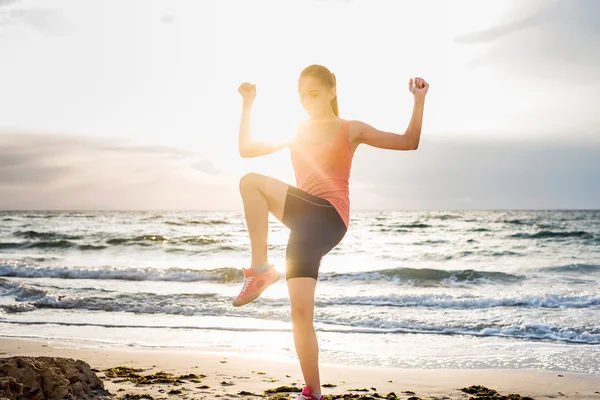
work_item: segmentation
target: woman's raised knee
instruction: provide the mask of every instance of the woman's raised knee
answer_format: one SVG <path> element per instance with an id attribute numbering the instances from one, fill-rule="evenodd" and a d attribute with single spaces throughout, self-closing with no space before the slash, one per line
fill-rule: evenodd
<path id="1" fill-rule="evenodd" d="M 242 176 L 239 183 L 239 188 L 240 192 L 241 192 L 246 189 L 251 188 L 256 188 L 258 185 L 259 180 L 261 176 L 260 174 L 253 172 L 249 172 Z"/>

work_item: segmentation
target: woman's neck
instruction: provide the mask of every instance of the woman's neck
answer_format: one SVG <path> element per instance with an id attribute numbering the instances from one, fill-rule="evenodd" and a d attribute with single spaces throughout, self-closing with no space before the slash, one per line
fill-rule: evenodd
<path id="1" fill-rule="evenodd" d="M 310 116 L 310 120 L 314 122 L 323 122 L 335 120 L 337 120 L 340 118 L 333 112 L 334 111 L 330 109 L 322 114 L 321 114 Z"/>

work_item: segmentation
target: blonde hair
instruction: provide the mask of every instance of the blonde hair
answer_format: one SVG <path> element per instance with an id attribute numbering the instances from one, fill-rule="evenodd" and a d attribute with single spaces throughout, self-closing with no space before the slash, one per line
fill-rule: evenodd
<path id="1" fill-rule="evenodd" d="M 334 74 L 327 68 L 321 65 L 313 64 L 303 69 L 300 75 L 301 77 L 308 76 L 312 76 L 320 79 L 323 84 L 329 88 L 336 87 L 336 79 Z M 337 94 L 331 101 L 331 106 L 333 111 L 335 115 L 339 117 L 339 112 L 338 105 Z"/>

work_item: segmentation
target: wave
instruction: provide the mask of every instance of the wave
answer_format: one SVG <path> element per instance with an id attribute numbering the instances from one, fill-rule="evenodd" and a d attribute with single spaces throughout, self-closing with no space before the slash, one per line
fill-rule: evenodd
<path id="1" fill-rule="evenodd" d="M 153 294 L 142 298 L 143 303 L 135 302 L 124 302 L 121 298 L 114 299 L 100 298 L 88 298 L 84 300 L 79 299 L 67 298 L 60 301 L 56 301 L 50 297 L 31 303 L 20 303 L 4 304 L 0 305 L 0 309 L 10 314 L 29 312 L 41 309 L 74 310 L 79 310 L 113 312 L 125 312 L 139 314 L 158 314 L 192 316 L 222 316 L 226 315 L 228 306 L 222 305 L 217 307 L 212 301 L 210 305 L 196 304 L 179 304 L 171 303 L 167 304 L 169 296 L 158 296 Z M 161 301 L 164 303 L 160 307 L 152 304 L 156 301 Z M 116 300 L 122 300 L 118 304 Z"/>
<path id="2" fill-rule="evenodd" d="M 243 282 L 243 274 L 241 268 L 226 267 L 206 270 L 173 267 L 164 269 L 149 267 L 117 267 L 113 266 L 93 267 L 77 266 L 73 267 L 59 266 L 49 266 L 25 263 L 20 261 L 7 261 L 0 261 L 0 276 L 15 277 L 42 277 L 72 279 L 108 279 L 142 281 L 212 281 L 221 283 L 238 282 Z M 434 286 L 464 284 L 514 283 L 524 280 L 526 276 L 494 271 L 479 271 L 471 269 L 457 270 L 443 270 L 424 268 L 395 268 L 372 271 L 347 273 L 328 272 L 319 274 L 319 280 L 326 281 L 385 281 L 416 286 Z"/>
<path id="3" fill-rule="evenodd" d="M 69 279 L 108 279 L 138 281 L 179 281 L 183 282 L 200 281 L 215 281 L 220 283 L 243 282 L 243 274 L 241 268 L 226 267 L 209 270 L 199 270 L 173 267 L 168 269 L 133 267 L 122 268 L 113 266 L 95 267 L 77 267 L 32 265 L 20 262 L 10 261 L 0 261 L 0 276 L 35 278 L 43 277 Z"/>
<path id="4" fill-rule="evenodd" d="M 593 239 L 594 235 L 588 232 L 584 231 L 564 231 L 566 232 L 554 231 L 543 230 L 532 234 L 526 233 L 518 233 L 508 236 L 512 238 L 527 239 L 540 239 L 563 238 L 569 238 L 571 237 L 589 239 Z"/>
<path id="5" fill-rule="evenodd" d="M 161 219 L 165 217 L 161 215 L 154 215 L 152 216 L 146 217 L 141 219 L 141 221 L 151 221 Z"/>
<path id="6" fill-rule="evenodd" d="M 600 327 L 575 327 L 545 324 L 541 323 L 521 323 L 496 327 L 485 324 L 481 324 L 474 326 L 435 326 L 417 323 L 410 321 L 360 321 L 351 323 L 349 328 L 316 328 L 317 331 L 348 333 L 377 333 L 390 334 L 407 333 L 453 335 L 464 335 L 486 337 L 492 336 L 533 340 L 544 340 L 554 342 L 562 342 L 586 344 L 600 344 Z M 337 325 L 341 323 L 333 321 Z"/>
<path id="7" fill-rule="evenodd" d="M 448 241 L 446 240 L 426 240 L 422 241 L 413 243 L 413 245 L 428 245 L 439 244 L 448 243 Z"/>
<path id="8" fill-rule="evenodd" d="M 449 214 L 445 214 L 443 215 L 431 217 L 429 218 L 436 219 L 444 220 L 455 219 L 459 219 L 463 217 L 462 215 Z"/>
<path id="9" fill-rule="evenodd" d="M 223 219 L 213 219 L 209 220 L 199 220 L 201 221 L 196 220 L 192 220 L 187 222 L 187 224 L 191 224 L 193 225 L 197 224 L 208 225 L 215 225 L 226 224 L 230 223 L 227 220 Z"/>
<path id="10" fill-rule="evenodd" d="M 530 323 L 521 323 L 499 327 L 481 326 L 434 326 L 406 321 L 388 321 L 357 323 L 343 325 L 337 321 L 320 320 L 318 317 L 315 321 L 315 331 L 345 334 L 403 334 L 462 335 L 484 337 L 501 337 L 539 341 L 561 342 L 581 344 L 600 344 L 600 332 L 599 328 L 571 327 L 554 325 Z M 239 332 L 251 331 L 260 332 L 291 332 L 292 328 L 233 327 L 186 325 L 171 325 L 113 324 L 88 322 L 46 321 L 13 321 L 0 319 L 0 323 L 31 326 L 38 325 L 89 326 L 116 328 L 180 329 L 191 330 L 205 330 Z M 0 337 L 12 337 L 5 335 L 0 335 Z"/>
<path id="11" fill-rule="evenodd" d="M 128 237 L 114 237 L 106 240 L 102 243 L 98 244 L 99 240 L 95 237 L 88 238 L 96 244 L 82 243 L 79 241 L 86 238 L 84 236 L 70 235 L 52 232 L 29 231 L 17 231 L 12 234 L 29 240 L 18 242 L 0 242 L 0 250 L 5 249 L 9 250 L 28 249 L 77 249 L 82 251 L 107 249 L 110 246 L 131 246 L 146 247 L 170 245 L 199 246 L 218 245 L 226 241 L 219 238 L 207 236 L 186 236 L 170 237 L 162 235 L 143 235 Z M 216 250 L 234 250 L 238 248 L 230 244 L 225 244 L 217 246 Z"/>
<path id="12" fill-rule="evenodd" d="M 143 235 L 139 236 L 124 238 L 116 238 L 108 239 L 105 243 L 112 245 L 135 244 L 148 244 L 147 242 L 153 243 L 160 242 L 167 242 L 170 240 L 169 237 L 161 235 Z"/>
<path id="13" fill-rule="evenodd" d="M 478 252 L 478 254 L 496 257 L 515 256 L 523 257 L 527 255 L 526 254 L 512 251 L 508 250 L 502 251 L 496 251 L 482 250 Z"/>
<path id="14" fill-rule="evenodd" d="M 75 248 L 83 251 L 96 250 L 102 250 L 108 248 L 108 246 L 98 245 L 79 245 L 75 243 L 65 240 L 61 240 L 59 241 L 53 241 L 33 242 L 35 243 L 27 242 L 12 242 L 4 243 L 0 242 L 0 249 L 64 249 L 73 249 Z"/>
<path id="15" fill-rule="evenodd" d="M 65 249 L 74 248 L 78 246 L 77 244 L 68 240 L 58 240 L 56 241 L 27 242 L 0 242 L 0 249 Z"/>
<path id="16" fill-rule="evenodd" d="M 600 297 L 592 294 L 582 295 L 568 295 L 548 293 L 521 297 L 508 297 L 504 298 L 494 297 L 476 297 L 468 296 L 458 297 L 446 294 L 424 295 L 419 294 L 372 296 L 356 296 L 317 300 L 315 304 L 321 306 L 344 305 L 383 306 L 398 307 L 422 307 L 446 309 L 485 309 L 503 307 L 548 308 L 586 308 L 600 306 Z"/>
<path id="17" fill-rule="evenodd" d="M 502 222 L 504 223 L 518 225 L 529 225 L 529 222 L 526 222 L 522 220 L 518 219 L 514 219 L 510 220 L 503 220 Z"/>
<path id="18" fill-rule="evenodd" d="M 211 293 L 187 293 L 161 294 L 141 292 L 131 293 L 118 293 L 104 289 L 85 288 L 69 289 L 69 294 L 58 294 L 62 289 L 58 287 L 35 285 L 0 278 L 0 296 L 13 295 L 19 306 L 23 306 L 27 302 L 34 302 L 36 307 L 47 307 L 69 309 L 73 308 L 93 310 L 143 312 L 143 313 L 194 314 L 229 302 L 229 297 Z M 368 296 L 343 296 L 335 298 L 327 298 L 317 297 L 315 304 L 322 307 L 331 306 L 376 306 L 399 307 L 417 307 L 464 310 L 471 309 L 485 309 L 505 307 L 540 308 L 590 308 L 600 306 L 600 296 L 594 293 L 577 295 L 549 293 L 503 297 L 498 296 L 486 297 L 477 297 L 470 295 L 437 294 L 395 294 Z M 260 298 L 260 303 L 274 307 L 285 306 L 290 302 L 286 296 L 282 298 Z M 207 299 L 213 300 L 210 306 L 200 301 Z"/>
<path id="19" fill-rule="evenodd" d="M 98 245 L 80 245 L 79 244 L 78 249 L 83 251 L 98 250 L 103 250 L 108 248 L 108 246 Z"/>
<path id="20" fill-rule="evenodd" d="M 447 255 L 443 256 L 443 260 L 447 260 L 458 259 L 469 256 L 476 255 L 491 257 L 519 256 L 520 257 L 526 256 L 526 254 L 522 253 L 515 252 L 507 250 L 505 251 L 493 251 L 485 249 L 481 250 L 473 251 L 467 250 L 461 251 L 453 255 Z"/>
<path id="21" fill-rule="evenodd" d="M 0 308 L 9 313 L 18 313 L 47 308 L 55 309 L 118 312 L 129 312 L 147 314 L 191 315 L 221 315 L 227 312 L 224 305 L 229 303 L 228 298 L 223 297 L 219 298 L 216 293 L 194 293 L 160 294 L 144 292 L 132 293 L 119 293 L 89 288 L 74 290 L 69 288 L 70 293 L 54 289 L 34 286 L 22 283 L 0 280 L 1 295 L 5 296 L 9 295 L 14 296 L 16 302 L 0 304 Z M 217 297 L 217 301 L 206 301 Z"/>
<path id="22" fill-rule="evenodd" d="M 407 229 L 416 228 L 425 228 L 432 227 L 432 225 L 428 224 L 420 223 L 414 222 L 416 223 L 406 224 L 393 224 L 388 226 L 388 227 L 393 228 L 409 228 Z M 378 226 L 384 226 L 386 225 L 380 224 L 375 225 Z"/>
<path id="23" fill-rule="evenodd" d="M 87 326 L 113 328 L 140 328 L 163 329 L 205 330 L 208 330 L 242 332 L 291 332 L 292 328 L 272 328 L 250 327 L 232 327 L 210 326 L 184 325 L 155 325 L 133 324 L 115 324 L 101 323 L 83 322 L 79 323 L 75 322 L 59 321 L 2 321 L 0 318 L 0 323 L 5 323 L 19 325 L 48 325 L 71 326 Z M 0 337 L 22 337 L 24 336 L 0 335 Z"/>
<path id="24" fill-rule="evenodd" d="M 140 235 L 142 236 L 126 237 L 120 237 L 108 239 L 105 243 L 118 246 L 125 245 L 150 246 L 157 244 L 162 244 L 166 243 L 170 244 L 201 245 L 207 245 L 221 243 L 224 241 L 213 237 L 201 236 L 192 236 L 172 237 L 161 235 Z"/>
<path id="25" fill-rule="evenodd" d="M 181 226 L 192 225 L 218 225 L 229 224 L 230 222 L 224 219 L 210 219 L 208 220 L 193 220 L 165 221 L 164 224 L 171 225 Z"/>
<path id="26" fill-rule="evenodd" d="M 574 264 L 570 264 L 559 266 L 552 266 L 540 268 L 539 267 L 538 271 L 543 272 L 558 272 L 581 273 L 585 273 L 600 272 L 600 265 L 596 264 L 586 264 L 576 263 Z"/>
<path id="27" fill-rule="evenodd" d="M 70 235 L 61 233 L 53 232 L 40 232 L 32 230 L 26 231 L 17 231 L 13 232 L 13 236 L 20 237 L 27 239 L 33 239 L 45 241 L 75 240 L 79 240 L 83 238 L 82 236 L 74 235 Z"/>
<path id="28" fill-rule="evenodd" d="M 496 282 L 507 283 L 513 283 L 525 279 L 524 276 L 495 271 L 479 271 L 471 269 L 457 270 L 444 270 L 425 268 L 394 268 L 381 270 L 353 273 L 322 273 L 319 277 L 320 280 L 335 280 L 368 281 L 378 280 L 402 282 L 425 285 L 428 282 L 433 284 L 450 283 L 492 283 Z"/>
<path id="29" fill-rule="evenodd" d="M 287 307 L 279 307 L 282 299 L 269 299 L 261 298 L 242 312 L 232 309 L 228 298 L 214 294 L 181 294 L 125 293 L 108 297 L 84 295 L 60 295 L 21 284 L 10 287 L 13 282 L 9 282 L 8 287 L 19 303 L 1 305 L 0 309 L 12 313 L 48 308 L 60 310 L 80 309 L 95 311 L 194 316 L 220 316 L 266 318 L 279 321 L 290 322 Z M 382 318 L 378 319 L 366 314 L 362 318 L 337 316 L 323 312 L 315 321 L 316 331 L 347 333 L 396 334 L 408 333 L 453 335 L 488 336 L 577 343 L 600 344 L 600 329 L 597 325 L 589 326 L 569 326 L 517 320 L 501 324 L 487 321 L 475 322 L 471 320 L 448 320 L 448 325 L 437 325 L 416 320 Z M 571 296 L 565 295 L 547 295 L 539 297 L 532 296 L 512 299 L 482 298 L 453 298 L 449 296 L 402 296 L 371 298 L 322 299 L 317 301 L 317 305 L 383 305 L 393 299 L 403 302 L 403 306 L 422 306 L 445 309 L 458 309 L 518 306 L 559 308 L 570 307 L 576 308 L 600 305 L 600 298 L 592 295 Z M 37 316 L 33 322 L 0 318 L 0 324 L 5 323 L 32 325 L 43 324 L 124 327 L 131 325 L 50 321 L 43 321 Z M 187 329 L 191 326 L 147 325 L 151 328 Z M 200 327 L 196 326 L 191 329 L 247 330 L 247 328 Z M 0 281 L 0 287 L 7 286 L 5 282 Z M 270 330 L 256 327 L 258 331 Z M 330 307 L 323 310 L 337 310 Z"/>

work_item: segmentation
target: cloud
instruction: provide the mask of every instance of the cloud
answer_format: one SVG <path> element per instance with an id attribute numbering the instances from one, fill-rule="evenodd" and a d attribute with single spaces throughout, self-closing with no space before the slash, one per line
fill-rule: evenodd
<path id="1" fill-rule="evenodd" d="M 354 206 L 364 208 L 415 209 L 480 208 L 517 208 L 532 209 L 555 208 L 600 208 L 600 186 L 594 183 L 600 182 L 600 145 L 576 145 L 517 140 L 512 141 L 454 140 L 428 140 L 424 137 L 418 150 L 413 152 L 398 152 L 361 146 L 357 151 L 352 169 L 351 194 L 356 199 L 351 201 Z M 379 195 L 376 202 L 358 202 L 363 196 L 360 192 L 368 182 L 368 192 Z"/>
<path id="2" fill-rule="evenodd" d="M 0 7 L 6 6 L 17 2 L 22 0 L 0 0 Z"/>
<path id="3" fill-rule="evenodd" d="M 28 9 L 15 9 L 10 11 L 10 17 L 20 21 L 42 33 L 51 36 L 60 36 L 69 34 L 73 28 L 71 24 L 62 14 L 59 10 L 42 8 L 32 8 Z"/>
<path id="4" fill-rule="evenodd" d="M 572 78 L 574 73 L 586 74 L 586 78 L 598 81 L 597 70 L 600 63 L 600 2 L 593 0 L 563 0 L 551 1 L 540 0 L 532 1 L 514 2 L 515 6 L 507 14 L 500 25 L 481 31 L 468 33 L 455 38 L 456 43 L 466 45 L 474 43 L 490 43 L 490 49 L 486 54 L 474 60 L 470 65 L 487 64 L 500 65 L 516 73 L 528 73 L 557 79 Z"/>
<path id="5" fill-rule="evenodd" d="M 530 27 L 535 26 L 545 21 L 541 13 L 521 20 L 509 23 L 508 24 L 492 28 L 481 31 L 473 32 L 456 37 L 454 42 L 461 44 L 465 44 L 485 42 L 490 42 Z"/>
<path id="6" fill-rule="evenodd" d="M 506 209 L 600 208 L 600 168 L 600 144 L 592 145 L 515 140 L 510 142 L 475 139 L 455 140 L 423 138 L 419 150 L 412 152 L 389 151 L 361 145 L 355 155 L 351 172 L 350 191 L 352 209 Z M 242 210 L 242 205 L 238 187 L 239 177 L 222 172 L 215 164 L 191 151 L 167 146 L 131 145 L 109 140 L 91 140 L 60 135 L 0 134 L 0 209 L 193 210 Z"/>
<path id="7" fill-rule="evenodd" d="M 212 163 L 194 152 L 167 146 L 133 145 L 107 140 L 82 139 L 63 135 L 39 134 L 21 134 L 0 134 L 0 209 L 41 208 L 45 209 L 60 208 L 140 209 L 173 208 L 191 209 L 204 207 L 216 208 L 221 204 L 237 205 L 237 178 L 230 177 Z M 223 197 L 234 195 L 234 201 L 227 202 Z M 218 195 L 207 196 L 209 190 Z"/>
<path id="8" fill-rule="evenodd" d="M 166 14 L 162 16 L 160 20 L 162 24 L 166 25 L 171 24 L 173 24 L 175 21 L 175 16 L 170 14 Z"/>
<path id="9" fill-rule="evenodd" d="M 22 25 L 32 28 L 38 32 L 48 36 L 62 36 L 70 34 L 73 30 L 73 25 L 63 14 L 60 10 L 40 7 L 21 8 L 9 6 L 19 1 L 17 0 L 0 0 L 0 34 L 9 29 L 17 28 Z"/>

